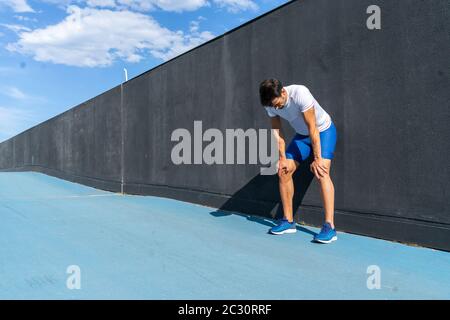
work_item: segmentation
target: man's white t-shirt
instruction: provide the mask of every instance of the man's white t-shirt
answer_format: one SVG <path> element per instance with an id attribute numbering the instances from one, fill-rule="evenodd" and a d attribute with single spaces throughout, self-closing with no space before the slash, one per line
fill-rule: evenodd
<path id="1" fill-rule="evenodd" d="M 302 113 L 313 107 L 315 107 L 316 125 L 320 133 L 329 128 L 331 124 L 331 118 L 327 112 L 322 108 L 312 95 L 307 87 L 300 85 L 292 85 L 284 87 L 288 94 L 288 99 L 286 105 L 281 109 L 276 109 L 272 107 L 265 106 L 268 115 L 271 117 L 279 116 L 287 120 L 297 133 L 305 136 L 309 135 L 309 131 L 303 117 Z"/>

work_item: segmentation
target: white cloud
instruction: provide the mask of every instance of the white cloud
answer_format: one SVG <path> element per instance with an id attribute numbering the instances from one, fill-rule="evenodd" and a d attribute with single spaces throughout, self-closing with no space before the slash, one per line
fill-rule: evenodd
<path id="1" fill-rule="evenodd" d="M 1 6 L 5 6 L 9 7 L 15 12 L 35 12 L 28 4 L 26 1 L 27 0 L 1 0 L 0 5 Z"/>
<path id="2" fill-rule="evenodd" d="M 247 10 L 251 10 L 255 11 L 259 9 L 258 5 L 253 1 L 251 0 L 212 0 L 220 7 L 228 8 L 227 9 L 228 11 L 232 13 L 236 13 Z"/>
<path id="3" fill-rule="evenodd" d="M 167 50 L 161 51 L 163 50 L 151 50 L 152 55 L 163 60 L 168 60 L 179 55 L 180 54 L 189 50 L 190 49 L 200 45 L 208 40 L 213 39 L 214 35 L 207 31 L 205 32 L 198 33 L 193 36 L 189 35 L 185 37 L 185 41 L 180 41 L 174 42 L 172 46 Z"/>
<path id="4" fill-rule="evenodd" d="M 113 0 L 87 0 L 86 3 L 88 6 L 93 7 L 115 7 L 116 5 L 115 1 Z"/>
<path id="5" fill-rule="evenodd" d="M 199 21 L 191 21 L 190 24 L 190 32 L 198 32 L 199 28 L 199 23 L 200 25 Z"/>
<path id="6" fill-rule="evenodd" d="M 9 97 L 14 99 L 23 100 L 28 98 L 26 94 L 24 93 L 19 89 L 15 87 L 9 86 L 2 86 L 0 92 L 1 94 Z"/>
<path id="7" fill-rule="evenodd" d="M 194 11 L 203 7 L 211 7 L 211 1 L 205 0 L 42 0 L 45 2 L 55 4 L 62 8 L 64 8 L 70 5 L 85 6 L 95 8 L 108 8 L 120 10 L 129 10 L 147 12 L 159 9 L 172 12 Z M 230 13 L 236 13 L 247 10 L 258 10 L 258 5 L 252 0 L 212 0 L 216 5 L 222 8 L 226 8 Z"/>
<path id="8" fill-rule="evenodd" d="M 156 9 L 154 8 L 159 8 L 165 11 L 173 11 L 177 12 L 186 11 L 193 11 L 208 5 L 207 0 L 117 0 L 118 5 L 128 7 L 135 10 L 148 11 Z"/>
<path id="9" fill-rule="evenodd" d="M 36 115 L 33 111 L 16 108 L 4 107 L 0 106 L 0 142 L 1 142 L 27 129 L 36 124 L 37 120 L 38 120 Z"/>
<path id="10" fill-rule="evenodd" d="M 198 35 L 199 33 L 200 25 L 201 21 L 208 20 L 200 15 L 196 20 L 191 21 L 189 27 L 189 31 L 190 31 L 192 35 Z"/>
<path id="11" fill-rule="evenodd" d="M 0 24 L 0 26 L 2 26 L 16 33 L 18 33 L 22 31 L 31 31 L 31 29 L 22 25 L 12 24 Z"/>
<path id="12" fill-rule="evenodd" d="M 43 2 L 55 5 L 59 8 L 63 10 L 66 10 L 69 5 L 77 3 L 83 3 L 87 1 L 81 0 L 40 0 Z"/>
<path id="13" fill-rule="evenodd" d="M 131 10 L 145 12 L 152 11 L 158 9 L 166 11 L 182 12 L 183 11 L 193 11 L 205 6 L 209 6 L 208 0 L 42 0 L 46 3 L 56 4 L 61 7 L 66 7 L 75 4 L 79 6 L 86 6 L 94 8 L 112 8 L 120 10 Z"/>
<path id="14" fill-rule="evenodd" d="M 31 18 L 24 16 L 18 15 L 14 15 L 14 18 L 18 20 L 24 22 L 22 21 L 26 21 L 37 22 L 37 19 L 35 18 Z"/>
<path id="15" fill-rule="evenodd" d="M 47 99 L 43 97 L 36 96 L 28 94 L 24 92 L 20 89 L 14 86 L 13 86 L 4 85 L 0 86 L 0 95 L 13 99 L 20 102 L 25 102 L 28 104 L 42 103 L 46 103 Z M 3 72 L 1 67 L 0 70 L 0 74 L 4 73 Z M 15 70 L 11 70 L 12 73 Z M 7 74 L 8 70 L 6 70 Z"/>
<path id="16" fill-rule="evenodd" d="M 110 66 L 115 60 L 120 59 L 130 62 L 138 62 L 144 58 L 145 53 L 150 52 L 155 57 L 167 60 L 180 54 L 214 37 L 212 33 L 206 31 L 200 32 L 195 28 L 190 34 L 186 34 L 181 31 L 173 31 L 161 26 L 151 17 L 140 13 L 125 11 L 115 11 L 103 9 L 85 8 L 70 5 L 67 10 L 68 16 L 60 23 L 31 31 L 26 31 L 19 33 L 19 40 L 15 43 L 8 44 L 6 48 L 10 51 L 30 55 L 37 61 L 48 62 L 73 66 L 87 67 Z"/>

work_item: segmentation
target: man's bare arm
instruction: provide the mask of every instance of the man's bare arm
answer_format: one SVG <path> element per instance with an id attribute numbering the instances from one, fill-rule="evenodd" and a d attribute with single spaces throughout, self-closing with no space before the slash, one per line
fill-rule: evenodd
<path id="1" fill-rule="evenodd" d="M 279 116 L 277 116 L 271 118 L 271 124 L 273 131 L 274 129 L 274 134 L 278 143 L 279 155 L 280 159 L 285 159 L 285 142 L 284 135 L 282 131 L 282 127 L 281 120 Z"/>
<path id="2" fill-rule="evenodd" d="M 309 134 L 311 140 L 311 144 L 313 149 L 314 159 L 320 159 L 321 157 L 321 153 L 320 136 L 319 131 L 316 125 L 315 110 L 314 106 L 308 110 L 302 113 L 303 116 L 306 124 L 308 126 Z"/>
<path id="3" fill-rule="evenodd" d="M 328 173 L 328 168 L 324 165 L 321 153 L 320 134 L 318 129 L 316 125 L 314 107 L 302 113 L 308 128 L 314 155 L 314 160 L 310 167 L 311 171 L 315 174 L 315 176 L 319 179 Z"/>

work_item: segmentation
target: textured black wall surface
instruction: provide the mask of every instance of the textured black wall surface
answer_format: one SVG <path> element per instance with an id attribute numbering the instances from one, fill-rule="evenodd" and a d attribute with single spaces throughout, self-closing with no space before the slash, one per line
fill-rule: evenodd
<path id="1" fill-rule="evenodd" d="M 450 128 L 450 1 L 390 0 L 307 0 L 295 1 L 141 75 L 99 96 L 61 114 L 0 144 L 0 168 L 4 170 L 35 170 L 109 190 L 128 193 L 157 195 L 209 205 L 217 208 L 265 216 L 275 216 L 280 214 L 277 176 L 259 176 L 260 165 L 174 165 L 171 160 L 171 134 L 175 129 L 186 128 L 193 134 L 194 120 L 202 121 L 203 129 L 216 128 L 225 133 L 226 129 L 269 128 L 269 119 L 259 104 L 258 85 L 264 78 L 277 77 L 285 84 L 305 84 L 332 118 L 338 130 L 338 142 L 332 173 L 336 194 L 336 224 L 340 230 L 450 250 L 450 177 L 448 164 Z M 305 162 L 295 177 L 297 220 L 318 226 L 324 218 L 319 186 L 312 177 Z M 374 4 L 381 8 L 381 30 L 367 30 L 367 7 Z M 283 121 L 289 139 L 294 131 Z"/>
<path id="2" fill-rule="evenodd" d="M 66 179 L 79 181 L 93 186 L 113 191 L 120 191 L 121 187 L 122 150 L 121 145 L 121 88 L 117 87 L 27 130 L 16 136 L 0 144 L 0 168 L 4 170 L 33 170 L 45 172 Z"/>

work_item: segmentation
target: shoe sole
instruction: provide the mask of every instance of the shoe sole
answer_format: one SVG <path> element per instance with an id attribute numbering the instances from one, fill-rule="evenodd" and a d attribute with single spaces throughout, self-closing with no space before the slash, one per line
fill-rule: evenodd
<path id="1" fill-rule="evenodd" d="M 270 233 L 275 235 L 290 234 L 295 233 L 298 231 L 295 229 L 289 229 L 279 232 L 270 231 Z"/>
<path id="2" fill-rule="evenodd" d="M 327 244 L 331 243 L 332 242 L 337 240 L 338 239 L 337 236 L 334 236 L 332 239 L 328 240 L 321 240 L 315 239 L 315 241 L 320 243 Z"/>

